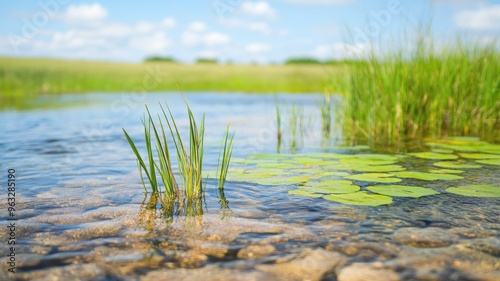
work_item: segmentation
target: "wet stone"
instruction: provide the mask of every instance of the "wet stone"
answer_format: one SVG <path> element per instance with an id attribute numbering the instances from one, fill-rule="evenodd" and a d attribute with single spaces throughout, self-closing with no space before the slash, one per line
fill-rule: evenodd
<path id="1" fill-rule="evenodd" d="M 242 249 L 238 252 L 237 257 L 241 259 L 254 259 L 263 257 L 272 254 L 276 249 L 271 245 L 251 245 Z"/>
<path id="2" fill-rule="evenodd" d="M 185 268 L 198 268 L 204 265 L 208 258 L 207 256 L 196 251 L 191 251 L 187 252 L 183 252 L 179 253 L 176 255 L 176 259 L 180 267 Z"/>
<path id="3" fill-rule="evenodd" d="M 343 268 L 339 270 L 337 277 L 338 281 L 368 281 L 366 280 L 375 281 L 397 281 L 401 280 L 400 276 L 392 270 L 384 267 L 381 263 L 355 263 L 351 265 Z"/>
<path id="4" fill-rule="evenodd" d="M 333 243 L 327 246 L 327 249 L 336 251 L 340 252 L 349 256 L 354 256 L 358 255 L 363 256 L 367 258 L 374 257 L 381 259 L 387 259 L 396 257 L 400 249 L 395 245 L 391 243 L 387 242 L 383 243 L 369 242 L 355 242 L 353 243 L 339 243 L 337 244 Z"/>
<path id="5" fill-rule="evenodd" d="M 474 250 L 480 251 L 495 257 L 500 258 L 500 239 L 495 237 L 489 237 L 487 238 L 477 239 L 473 240 L 470 244 L 466 244 L 466 248 L 467 247 Z M 499 261 L 499 268 L 500 266 L 500 259 Z"/>
<path id="6" fill-rule="evenodd" d="M 431 227 L 425 228 L 420 228 L 408 227 L 399 229 L 393 234 L 394 238 L 398 243 L 414 247 L 425 248 L 443 247 L 451 244 L 459 239 L 457 235 L 452 233 L 449 231 L 438 228 Z"/>
<path id="7" fill-rule="evenodd" d="M 220 268 L 212 265 L 197 269 L 188 269 L 180 268 L 174 269 L 163 269 L 149 272 L 138 280 L 143 281 L 151 281 L 168 280 L 187 281 L 199 280 L 208 281 L 231 281 L 235 280 L 242 281 L 250 281 L 273 280 L 270 275 L 262 272 L 250 272 L 242 270 Z"/>
<path id="8" fill-rule="evenodd" d="M 16 273 L 17 280 L 34 280 L 41 281 L 64 280 L 109 280 L 105 270 L 94 264 L 75 264 L 61 267 L 52 267 L 47 269 L 31 271 L 32 272 L 24 273 L 22 272 Z"/>
<path id="9" fill-rule="evenodd" d="M 338 267 L 343 265 L 347 260 L 346 256 L 342 254 L 321 249 L 317 249 L 313 250 L 309 249 L 305 249 L 298 255 L 294 258 L 285 262 L 272 265 L 257 265 L 257 270 L 273 275 L 275 280 L 321 280 L 324 274 L 334 270 Z"/>

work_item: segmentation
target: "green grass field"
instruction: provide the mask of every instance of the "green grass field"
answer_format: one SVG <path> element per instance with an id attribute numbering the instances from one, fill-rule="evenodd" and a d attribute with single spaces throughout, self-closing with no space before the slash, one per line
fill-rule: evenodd
<path id="1" fill-rule="evenodd" d="M 286 92 L 322 92 L 326 90 L 337 91 L 332 81 L 339 75 L 346 75 L 341 66 L 301 65 L 280 65 L 272 66 L 200 64 L 188 65 L 163 62 L 153 62 L 133 64 L 120 63 L 42 59 L 0 58 L 0 101 L 6 103 L 10 100 L 21 99 L 39 94 L 50 94 L 96 92 L 141 91 L 160 91 L 177 90 L 176 83 L 184 91 L 237 91 L 267 93 Z"/>
<path id="2" fill-rule="evenodd" d="M 11 107 L 21 108 L 25 99 L 42 94 L 64 94 L 92 92 L 177 91 L 177 85 L 184 91 L 237 91 L 257 93 L 343 93 L 344 100 L 338 113 L 347 138 L 377 138 L 389 143 L 407 138 L 440 137 L 448 135 L 473 135 L 488 136 L 489 140 L 499 141 L 500 121 L 500 56 L 495 42 L 490 46 L 457 42 L 439 51 L 421 41 L 412 52 L 390 51 L 384 56 L 374 55 L 362 61 L 331 65 L 306 64 L 296 65 L 272 65 L 268 66 L 200 64 L 189 65 L 166 62 L 151 62 L 135 64 L 41 59 L 0 58 L 0 108 Z"/>

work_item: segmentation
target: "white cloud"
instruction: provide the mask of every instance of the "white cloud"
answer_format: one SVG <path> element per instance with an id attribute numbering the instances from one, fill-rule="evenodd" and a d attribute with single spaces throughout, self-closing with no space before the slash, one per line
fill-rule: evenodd
<path id="1" fill-rule="evenodd" d="M 104 21 L 107 18 L 108 14 L 107 10 L 104 7 L 97 3 L 92 4 L 70 5 L 62 15 L 62 19 L 66 22 L 70 24 L 83 24 L 90 25 Z"/>
<path id="2" fill-rule="evenodd" d="M 315 5 L 341 5 L 353 3 L 357 0 L 283 0 L 283 1 L 296 4 Z"/>
<path id="3" fill-rule="evenodd" d="M 500 5 L 492 5 L 494 6 L 480 8 L 475 10 L 471 10 L 463 11 L 457 14 L 454 18 L 455 22 L 457 26 L 464 29 L 485 30 L 495 30 L 500 29 Z"/>
<path id="4" fill-rule="evenodd" d="M 170 29 L 175 27 L 176 25 L 176 21 L 175 19 L 170 17 L 167 17 L 162 20 L 161 25 L 162 27 Z"/>
<path id="5" fill-rule="evenodd" d="M 258 53 L 270 51 L 272 48 L 271 46 L 266 44 L 260 43 L 254 43 L 247 45 L 246 48 L 245 48 L 247 52 L 252 53 Z"/>
<path id="6" fill-rule="evenodd" d="M 71 25 L 67 30 L 52 32 L 41 38 L 31 41 L 26 52 L 36 56 L 51 56 L 86 59 L 96 59 L 111 60 L 113 59 L 135 61 L 140 60 L 149 55 L 155 54 L 160 55 L 167 55 L 173 45 L 172 41 L 168 37 L 168 31 L 175 26 L 176 22 L 173 18 L 166 18 L 156 22 L 144 21 L 136 23 L 118 23 L 105 21 L 97 25 Z"/>
<path id="7" fill-rule="evenodd" d="M 230 38 L 228 35 L 216 32 L 203 33 L 187 31 L 183 33 L 181 40 L 182 44 L 188 46 L 196 46 L 200 45 L 209 46 L 215 46 L 222 45 L 226 44 L 230 42 Z"/>
<path id="8" fill-rule="evenodd" d="M 221 19 L 219 22 L 221 25 L 229 28 L 240 29 L 245 29 L 249 31 L 258 32 L 265 35 L 273 35 L 284 36 L 289 34 L 289 31 L 284 29 L 278 30 L 272 30 L 267 22 L 257 21 L 247 21 L 236 19 Z"/>
<path id="9" fill-rule="evenodd" d="M 330 44 L 326 44 L 317 46 L 313 51 L 312 54 L 315 57 L 322 60 L 329 59 L 340 59 L 359 58 L 367 56 L 370 52 L 371 48 L 369 44 L 357 44 L 335 43 Z"/>
<path id="10" fill-rule="evenodd" d="M 197 21 L 192 23 L 188 26 L 188 30 L 189 30 L 193 32 L 201 32 L 206 31 L 207 27 L 206 24 L 200 21 Z"/>
<path id="11" fill-rule="evenodd" d="M 152 34 L 144 36 L 137 37 L 133 37 L 129 42 L 130 46 L 138 50 L 140 50 L 146 53 L 153 54 L 164 53 L 167 48 L 171 46 L 171 44 L 164 32 L 157 32 Z"/>
<path id="12" fill-rule="evenodd" d="M 204 50 L 206 51 L 202 51 L 197 54 L 197 57 L 200 58 L 213 59 L 217 59 L 218 57 L 218 56 L 217 52 L 209 50 Z"/>
<path id="13" fill-rule="evenodd" d="M 216 32 L 211 32 L 207 34 L 206 34 L 203 39 L 204 42 L 203 43 L 208 46 L 213 46 L 226 44 L 230 42 L 230 38 L 228 35 Z"/>
<path id="14" fill-rule="evenodd" d="M 487 5 L 487 0 L 477 0 L 473 1 L 469 0 L 432 0 L 439 5 L 442 5 L 456 7 L 462 7 L 460 8 L 467 7 L 474 7 L 483 6 Z"/>
<path id="15" fill-rule="evenodd" d="M 258 16 L 272 19 L 276 17 L 276 13 L 274 9 L 270 6 L 268 2 L 264 1 L 250 2 L 252 1 L 246 1 L 241 4 L 239 9 L 242 13 L 254 16 Z"/>

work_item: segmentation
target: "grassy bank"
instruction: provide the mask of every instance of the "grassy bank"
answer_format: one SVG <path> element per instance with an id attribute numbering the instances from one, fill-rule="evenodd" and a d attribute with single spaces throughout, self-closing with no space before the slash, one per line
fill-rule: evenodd
<path id="1" fill-rule="evenodd" d="M 156 91 L 177 90 L 176 83 L 185 91 L 203 90 L 260 92 L 264 93 L 283 92 L 322 92 L 326 89 L 335 90 L 331 88 L 332 77 L 346 74 L 342 70 L 342 66 L 301 65 L 267 66 L 245 65 L 226 65 L 204 64 L 187 65 L 164 62 L 154 62 L 134 64 L 99 62 L 38 59 L 0 58 L 0 101 L 5 102 L 12 99 L 18 99 L 39 94 L 77 93 L 83 92 L 102 91 L 110 92 L 139 90 Z"/>
<path id="2" fill-rule="evenodd" d="M 345 106 L 344 126 L 351 134 L 352 139 L 363 137 L 382 140 L 386 142 L 394 142 L 404 138 L 419 138 L 428 136 L 439 137 L 450 135 L 477 135 L 497 138 L 500 127 L 500 56 L 494 45 L 487 46 L 472 45 L 459 42 L 439 51 L 422 40 L 416 46 L 413 52 L 394 52 L 382 57 L 373 55 L 362 63 L 352 65 L 350 73 L 351 77 L 349 92 Z"/>

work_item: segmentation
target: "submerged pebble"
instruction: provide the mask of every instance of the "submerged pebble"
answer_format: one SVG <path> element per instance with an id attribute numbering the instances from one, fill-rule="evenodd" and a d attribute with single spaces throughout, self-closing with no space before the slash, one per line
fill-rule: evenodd
<path id="1" fill-rule="evenodd" d="M 413 247 L 424 248 L 430 248 L 447 246 L 458 240 L 458 236 L 449 231 L 439 228 L 434 227 L 422 228 L 409 227 L 398 229 L 393 235 L 395 240 L 399 243 L 404 245 L 408 245 Z"/>

